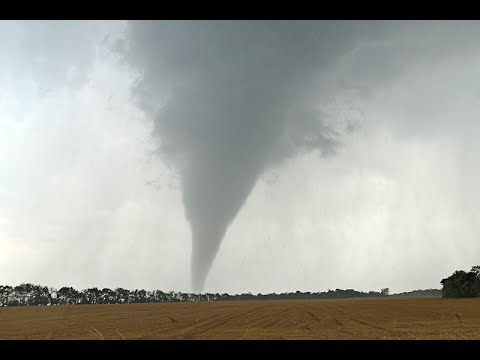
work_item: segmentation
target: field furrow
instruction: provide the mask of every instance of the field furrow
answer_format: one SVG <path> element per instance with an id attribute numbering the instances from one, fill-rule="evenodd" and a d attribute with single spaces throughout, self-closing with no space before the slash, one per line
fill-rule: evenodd
<path id="1" fill-rule="evenodd" d="M 18 307 L 0 308 L 0 339 L 205 339 L 413 339 L 444 339 L 451 340 L 480 339 L 480 299 L 402 298 L 377 299 L 280 301 L 244 301 L 100 305 L 79 305 L 48 307 Z"/>

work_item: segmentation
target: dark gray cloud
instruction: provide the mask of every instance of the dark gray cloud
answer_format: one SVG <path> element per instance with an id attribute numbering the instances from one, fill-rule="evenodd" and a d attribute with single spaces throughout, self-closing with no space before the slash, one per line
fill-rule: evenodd
<path id="1" fill-rule="evenodd" d="M 130 22 L 127 34 L 129 61 L 142 73 L 135 94 L 139 104 L 155 119 L 155 130 L 161 141 L 160 152 L 181 174 L 185 213 L 191 227 L 192 237 L 192 279 L 195 290 L 201 290 L 208 272 L 227 229 L 262 173 L 271 166 L 302 151 L 315 149 L 323 153 L 333 153 L 339 140 L 338 128 L 327 126 L 321 110 L 315 108 L 322 91 L 321 73 L 347 52 L 372 24 L 353 22 L 248 21 L 178 22 L 173 21 L 149 22 Z"/>
<path id="2" fill-rule="evenodd" d="M 123 43 L 123 22 L 76 21 L 0 22 L 0 150 L 1 165 L 0 218 L 1 266 L 7 279 L 69 282 L 73 277 L 86 286 L 114 279 L 119 286 L 147 286 L 188 290 L 188 270 L 184 269 L 190 241 L 183 209 L 192 231 L 194 282 L 199 290 L 228 229 L 228 236 L 209 278 L 209 291 L 280 291 L 306 287 L 318 290 L 318 286 L 379 288 L 385 286 L 437 286 L 437 279 L 474 257 L 478 237 L 477 152 L 479 55 L 477 42 L 480 27 L 478 22 L 375 21 L 369 22 L 329 21 L 178 22 L 131 22 Z M 168 186 L 162 159 L 172 166 L 180 178 L 182 195 Z M 145 162 L 152 140 L 160 155 Z M 435 271 L 419 276 L 427 264 L 435 264 Z M 116 61 L 119 51 L 130 68 Z M 269 184 L 259 180 L 278 173 Z M 317 154 L 335 156 L 318 161 Z M 154 140 L 147 134 L 154 125 Z M 132 89 L 136 105 L 129 97 Z M 114 43 L 118 53 L 110 52 Z"/>
<path id="3" fill-rule="evenodd" d="M 357 96 L 369 96 L 375 87 L 391 81 L 413 63 L 427 62 L 472 48 L 478 32 L 478 24 L 447 22 L 287 21 L 139 21 L 129 23 L 126 49 L 127 59 L 141 75 L 135 91 L 136 101 L 155 121 L 155 130 L 161 142 L 160 152 L 181 174 L 185 213 L 192 230 L 192 276 L 194 289 L 201 289 L 225 233 L 261 174 L 274 165 L 303 151 L 317 150 L 324 154 L 335 152 L 344 131 L 354 128 L 351 123 L 344 129 L 338 123 L 326 121 L 327 116 L 318 105 L 328 97 L 335 97 L 341 89 L 357 90 Z"/>

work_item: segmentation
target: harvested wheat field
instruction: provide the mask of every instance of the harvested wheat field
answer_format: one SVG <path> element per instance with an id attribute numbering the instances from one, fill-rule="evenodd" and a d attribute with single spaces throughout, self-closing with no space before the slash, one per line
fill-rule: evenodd
<path id="1" fill-rule="evenodd" d="M 106 305 L 78 305 L 51 307 L 22 307 L 0 308 L 0 339 L 214 339 L 460 339 L 480 339 L 480 299 L 400 298 L 381 299 L 278 301 L 215 302 Z"/>

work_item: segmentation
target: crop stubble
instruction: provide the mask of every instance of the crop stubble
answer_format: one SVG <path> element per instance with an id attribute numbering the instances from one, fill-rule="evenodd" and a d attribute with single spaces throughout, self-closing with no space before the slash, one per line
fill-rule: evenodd
<path id="1" fill-rule="evenodd" d="M 45 307 L 20 307 L 0 308 L 0 339 L 211 339 L 401 339 L 480 339 L 480 299 L 402 298 L 380 299 L 310 300 L 300 301 L 243 301 L 100 305 L 80 305 Z"/>

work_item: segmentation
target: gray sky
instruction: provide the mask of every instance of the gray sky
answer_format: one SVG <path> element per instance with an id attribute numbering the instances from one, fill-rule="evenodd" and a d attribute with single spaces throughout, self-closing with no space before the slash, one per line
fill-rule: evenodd
<path id="1" fill-rule="evenodd" d="M 439 281 L 454 271 L 478 264 L 480 205 L 477 134 L 480 127 L 480 49 L 475 41 L 480 35 L 478 22 L 201 22 L 126 23 L 122 22 L 26 22 L 0 21 L 0 284 L 31 282 L 53 286 L 137 288 L 190 291 L 192 229 L 208 227 L 207 234 L 223 232 L 203 290 L 215 292 L 277 292 L 301 290 L 316 291 L 339 288 L 375 290 L 388 286 L 393 292 L 440 287 Z"/>

